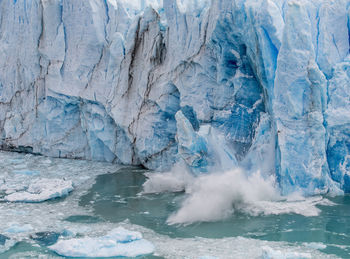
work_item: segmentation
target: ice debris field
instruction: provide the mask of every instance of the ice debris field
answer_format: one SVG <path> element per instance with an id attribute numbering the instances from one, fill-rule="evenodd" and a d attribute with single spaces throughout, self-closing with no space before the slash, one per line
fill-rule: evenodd
<path id="1" fill-rule="evenodd" d="M 91 207 L 78 205 L 82 195 L 85 195 L 94 183 L 96 176 L 117 171 L 121 167 L 114 164 L 107 163 L 48 158 L 44 157 L 14 153 L 0 152 L 1 163 L 0 168 L 1 172 L 0 196 L 6 197 L 8 192 L 19 193 L 21 198 L 17 200 L 0 201 L 0 258 L 18 258 L 46 256 L 50 258 L 62 258 L 59 256 L 76 257 L 111 257 L 116 256 L 131 257 L 150 254 L 164 258 L 247 258 L 311 258 L 336 258 L 336 256 L 322 253 L 325 246 L 321 243 L 303 243 L 273 242 L 241 237 L 231 237 L 216 239 L 198 237 L 190 238 L 173 238 L 156 232 L 148 228 L 130 223 L 127 218 L 121 222 L 115 223 L 103 220 L 93 220 L 95 216 Z M 274 207 L 269 204 L 271 209 L 270 213 L 297 213 L 305 205 L 308 212 L 312 211 L 317 212 L 315 205 L 324 203 L 328 206 L 332 206 L 331 202 L 321 198 L 305 199 L 292 202 L 276 202 Z M 53 179 L 48 186 L 49 190 L 45 189 L 43 198 L 40 202 L 30 194 L 24 195 L 31 188 L 22 184 L 41 183 L 41 179 Z M 30 244 L 34 251 L 16 251 L 16 247 L 24 243 Z M 76 216 L 92 220 L 85 224 L 72 220 Z M 64 197 L 50 201 L 46 199 L 52 197 L 52 193 L 60 193 Z M 67 183 L 75 189 L 71 192 L 62 192 L 62 184 L 65 188 Z M 28 172 L 38 172 L 35 174 L 22 174 L 18 177 L 17 170 L 24 170 Z M 67 180 L 58 183 L 52 176 Z M 261 209 L 267 204 L 261 203 Z"/>

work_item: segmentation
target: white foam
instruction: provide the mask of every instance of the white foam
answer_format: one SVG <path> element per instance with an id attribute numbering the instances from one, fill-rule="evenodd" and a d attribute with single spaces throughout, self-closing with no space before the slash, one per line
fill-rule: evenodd
<path id="1" fill-rule="evenodd" d="M 129 231 L 121 227 L 114 229 L 105 236 L 97 237 L 76 238 L 58 241 L 57 243 L 49 247 L 51 249 L 60 255 L 72 257 L 107 257 L 118 256 L 133 257 L 141 255 L 154 253 L 154 246 L 149 241 L 142 239 L 141 233 Z"/>

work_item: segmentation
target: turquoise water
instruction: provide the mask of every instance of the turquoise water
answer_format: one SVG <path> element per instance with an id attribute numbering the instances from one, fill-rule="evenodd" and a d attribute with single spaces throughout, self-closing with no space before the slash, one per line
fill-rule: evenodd
<path id="1" fill-rule="evenodd" d="M 350 196 L 328 198 L 336 205 L 332 206 L 316 205 L 321 210 L 318 216 L 305 216 L 293 214 L 251 216 L 238 210 L 229 218 L 221 221 L 186 225 L 169 225 L 165 222 L 171 214 L 178 210 L 187 194 L 183 192 L 174 193 L 142 194 L 142 184 L 146 181 L 145 170 L 133 167 L 124 167 L 103 163 L 46 158 L 12 153 L 0 152 L 0 197 L 2 190 L 1 183 L 5 183 L 16 188 L 36 177 L 51 178 L 56 177 L 73 180 L 75 187 L 74 191 L 67 197 L 35 204 L 0 202 L 0 259 L 11 258 L 63 258 L 47 248 L 59 238 L 71 238 L 62 236 L 66 230 L 77 232 L 75 237 L 86 236 L 99 236 L 120 225 L 128 229 L 141 232 L 145 238 L 155 245 L 155 254 L 142 256 L 138 258 L 200 258 L 207 255 L 223 259 L 228 258 L 261 258 L 262 252 L 267 247 L 277 251 L 290 251 L 300 253 L 306 252 L 314 258 L 334 258 L 333 255 L 343 258 L 350 258 Z M 15 223 L 21 225 L 30 225 L 30 229 L 21 233 L 8 233 L 6 229 Z M 5 249 L 1 248 L 5 235 L 14 243 Z M 19 170 L 28 170 L 37 174 L 15 174 Z"/>
<path id="2" fill-rule="evenodd" d="M 187 226 L 180 225 L 170 226 L 166 224 L 167 217 L 177 209 L 185 193 L 164 193 L 139 196 L 142 191 L 142 185 L 146 179 L 142 170 L 129 168 L 120 170 L 116 173 L 98 176 L 96 182 L 87 194 L 82 197 L 79 203 L 82 206 L 91 206 L 95 214 L 102 220 L 118 222 L 129 219 L 131 223 L 144 226 L 162 234 L 172 237 L 193 237 L 222 238 L 236 236 L 240 236 L 270 241 L 303 242 L 316 242 L 328 245 L 322 252 L 337 255 L 344 258 L 350 258 L 350 196 L 328 198 L 337 205 L 333 206 L 318 206 L 321 210 L 321 215 L 314 217 L 306 217 L 301 215 L 287 214 L 255 217 L 239 213 L 234 214 L 231 218 L 220 222 L 198 223 Z"/>

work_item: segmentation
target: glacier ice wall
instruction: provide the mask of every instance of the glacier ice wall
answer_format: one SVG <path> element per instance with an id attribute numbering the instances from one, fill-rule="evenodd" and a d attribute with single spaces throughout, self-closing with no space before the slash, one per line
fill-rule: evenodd
<path id="1" fill-rule="evenodd" d="M 0 5 L 0 144 L 2 149 L 37 153 L 50 156 L 87 159 L 141 165 L 151 169 L 165 170 L 181 160 L 195 174 L 240 165 L 249 171 L 260 170 L 266 175 L 275 174 L 283 193 L 289 193 L 299 189 L 309 194 L 341 189 L 350 193 L 350 77 L 349 34 L 350 0 L 308 0 L 191 0 L 130 0 L 1 0 Z"/>

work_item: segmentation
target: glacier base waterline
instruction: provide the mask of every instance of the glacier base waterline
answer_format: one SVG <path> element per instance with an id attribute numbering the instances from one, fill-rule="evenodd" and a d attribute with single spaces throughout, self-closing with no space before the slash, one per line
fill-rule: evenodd
<path id="1" fill-rule="evenodd" d="M 275 175 L 283 195 L 299 191 L 309 195 L 331 192 L 350 192 L 349 164 L 350 144 L 349 124 L 350 93 L 349 76 L 349 0 L 330 1 L 272 0 L 196 1 L 162 0 L 151 1 L 93 0 L 18 1 L 5 0 L 0 3 L 0 144 L 2 149 L 29 152 L 55 157 L 74 158 L 138 165 L 161 171 L 168 170 L 176 163 L 184 163 L 194 175 L 241 166 L 249 173 L 259 169 L 264 176 Z"/>

